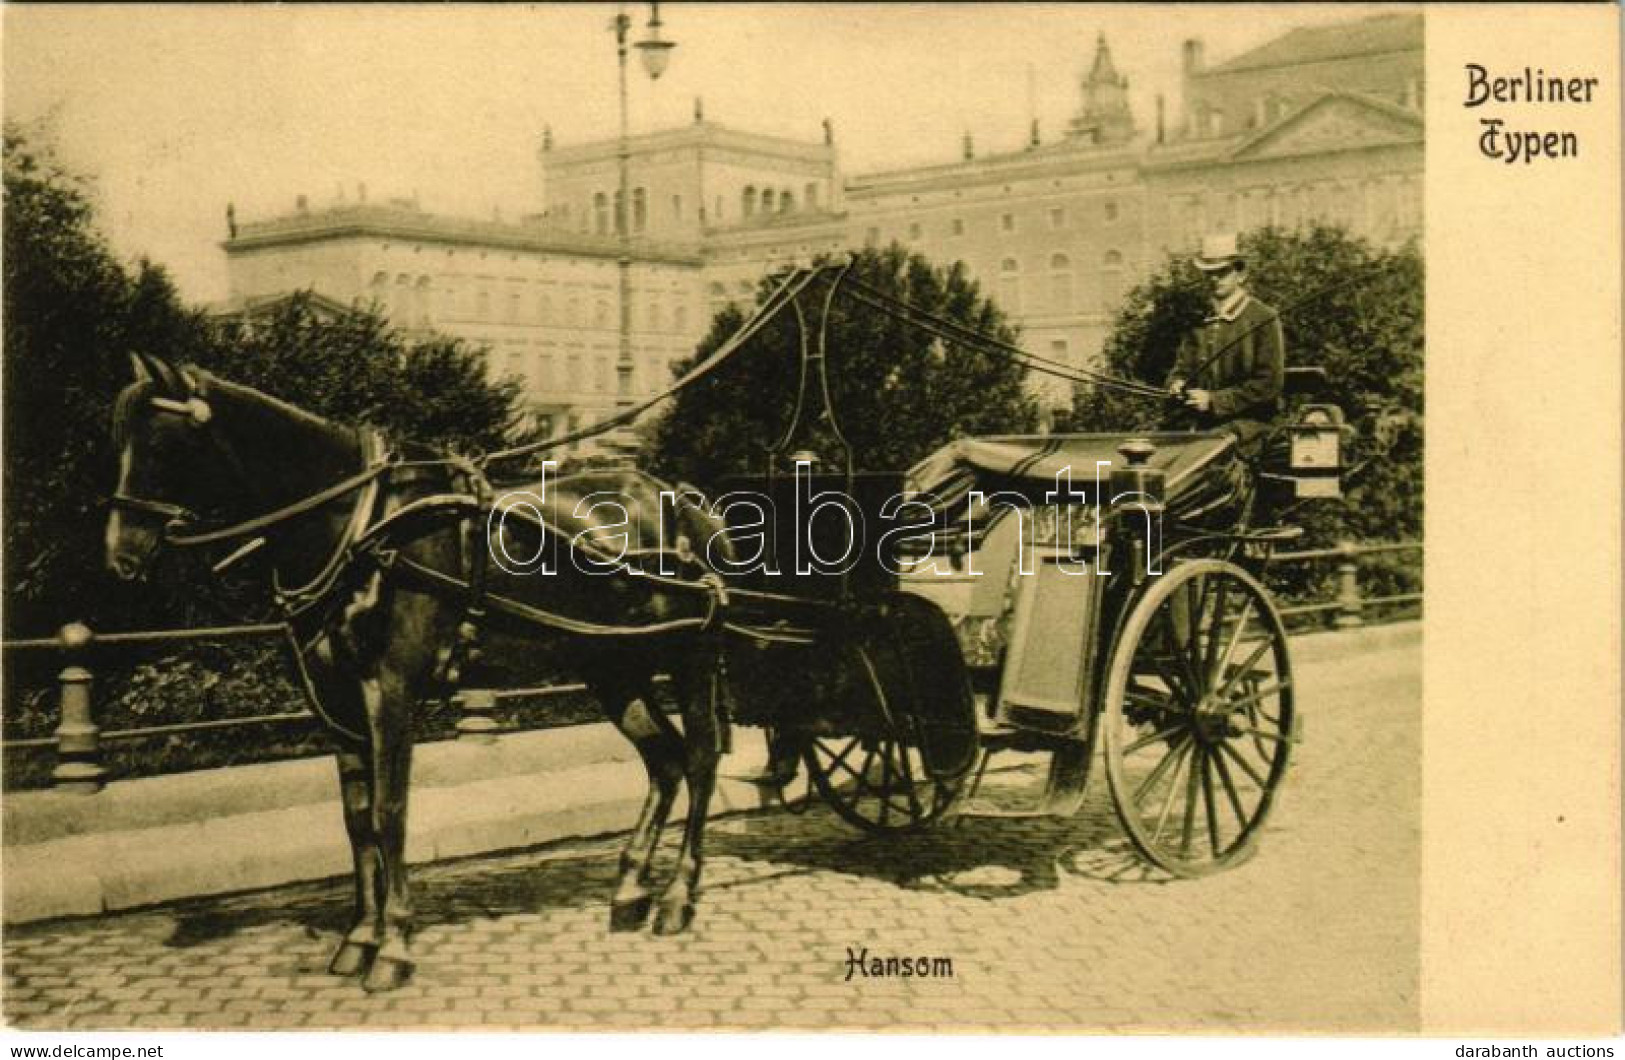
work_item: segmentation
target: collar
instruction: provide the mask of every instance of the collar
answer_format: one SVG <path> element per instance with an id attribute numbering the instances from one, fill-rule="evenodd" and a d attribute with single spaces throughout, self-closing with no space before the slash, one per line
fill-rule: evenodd
<path id="1" fill-rule="evenodd" d="M 1238 288 L 1223 304 L 1210 312 L 1206 319 L 1209 323 L 1222 321 L 1228 323 L 1237 319 L 1250 300 L 1250 293 L 1244 288 Z"/>

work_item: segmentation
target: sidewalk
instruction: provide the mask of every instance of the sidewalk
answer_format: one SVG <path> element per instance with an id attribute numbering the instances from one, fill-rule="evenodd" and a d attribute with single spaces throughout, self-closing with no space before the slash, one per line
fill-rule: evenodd
<path id="1" fill-rule="evenodd" d="M 336 770 L 330 759 L 322 758 L 121 781 L 92 796 L 28 791 L 4 799 L 4 922 L 11 924 L 136 907 L 180 898 L 237 892 L 345 875 L 352 869 L 337 798 Z M 422 745 L 416 750 L 408 846 L 409 861 L 420 863 L 622 831 L 631 826 L 643 797 L 646 781 L 630 745 L 608 724 L 507 735 L 489 742 L 445 742 Z M 1294 659 L 1300 666 L 1350 654 L 1417 649 L 1421 623 L 1410 622 L 1343 632 L 1309 634 L 1294 639 Z M 734 727 L 734 754 L 725 760 L 712 809 L 714 816 L 763 809 L 761 790 L 726 776 L 759 768 L 765 755 L 759 730 Z"/>

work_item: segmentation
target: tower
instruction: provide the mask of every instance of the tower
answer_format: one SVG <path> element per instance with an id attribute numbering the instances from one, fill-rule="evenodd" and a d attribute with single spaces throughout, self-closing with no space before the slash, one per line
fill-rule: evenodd
<path id="1" fill-rule="evenodd" d="M 1081 83 L 1082 106 L 1068 125 L 1068 137 L 1096 144 L 1127 143 L 1134 135 L 1134 124 L 1127 98 L 1127 78 L 1116 71 L 1103 31 L 1098 35 L 1095 56 L 1090 70 Z"/>

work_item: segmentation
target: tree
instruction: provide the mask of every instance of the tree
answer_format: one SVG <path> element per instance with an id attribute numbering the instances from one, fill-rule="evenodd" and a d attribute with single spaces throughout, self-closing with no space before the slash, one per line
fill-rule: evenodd
<path id="1" fill-rule="evenodd" d="M 47 147 L 35 147 L 20 128 L 7 124 L 4 134 L 4 203 L 3 298 L 5 327 L 3 393 L 5 459 L 4 500 L 8 631 L 54 625 L 89 612 L 119 612 L 113 600 L 91 607 L 101 593 L 101 527 L 116 461 L 108 436 L 108 412 L 113 397 L 128 379 L 127 350 L 186 357 L 206 349 L 209 340 L 199 315 L 182 308 L 164 271 L 143 259 L 132 274 L 116 259 L 94 227 L 90 181 L 62 166 Z"/>
<path id="2" fill-rule="evenodd" d="M 401 334 L 373 309 L 358 308 L 329 321 L 318 316 L 306 291 L 279 304 L 269 318 L 216 344 L 201 363 L 230 378 L 342 423 L 373 425 L 395 442 L 411 441 L 466 452 L 496 449 L 525 438 L 521 384 L 512 380 L 488 381 L 485 350 L 455 338 L 436 336 L 412 340 Z"/>
<path id="3" fill-rule="evenodd" d="M 1317 225 L 1297 232 L 1268 228 L 1244 234 L 1239 243 L 1250 268 L 1249 288 L 1281 313 L 1289 366 L 1318 365 L 1325 368 L 1330 386 L 1326 398 L 1341 407 L 1354 430 L 1352 461 L 1358 468 L 1349 480 L 1346 503 L 1304 505 L 1292 517 L 1307 528 L 1309 541 L 1327 545 L 1343 538 L 1380 541 L 1422 536 L 1423 369 L 1423 263 L 1414 243 L 1391 251 L 1380 249 L 1337 228 Z M 1161 384 L 1169 373 L 1180 340 L 1202 320 L 1208 302 L 1204 282 L 1187 260 L 1173 259 L 1128 295 L 1102 352 L 1106 372 Z M 1158 403 L 1098 387 L 1077 394 L 1073 419 L 1083 430 L 1135 430 L 1153 427 L 1164 413 Z"/>
<path id="4" fill-rule="evenodd" d="M 370 422 L 396 437 L 467 450 L 491 448 L 514 440 L 522 414 L 518 384 L 485 380 L 485 351 L 450 338 L 405 339 L 371 311 L 358 311 L 333 322 L 316 319 L 306 299 L 295 298 L 251 333 L 232 333 L 212 325 L 200 311 L 185 307 L 163 269 L 143 260 L 128 268 L 114 255 L 95 226 L 90 182 L 65 168 L 18 127 L 6 125 L 4 136 L 3 377 L 6 624 L 7 633 L 39 632 L 78 618 L 102 629 L 184 622 L 208 595 L 194 570 L 161 581 L 172 592 L 120 592 L 102 571 L 104 502 L 116 483 L 109 431 L 112 400 L 131 379 L 127 353 L 137 352 L 200 365 L 345 423 Z"/>
<path id="5" fill-rule="evenodd" d="M 936 340 L 914 325 L 846 297 L 837 297 L 830 309 L 827 332 L 830 392 L 842 432 L 852 445 L 858 471 L 902 470 L 956 436 L 1032 430 L 1036 421 L 1036 405 L 1023 389 L 1024 370 L 1003 357 Z M 647 456 L 657 472 L 712 489 L 724 475 L 762 471 L 765 447 L 785 432 L 797 394 L 800 340 L 794 312 L 786 308 L 725 365 L 679 395 L 648 434 Z M 894 244 L 885 250 L 867 249 L 856 256 L 849 276 L 918 307 L 1005 342 L 1016 342 L 1016 333 L 998 306 L 983 296 L 960 262 L 940 268 Z M 732 304 L 717 314 L 694 356 L 675 368 L 680 375 L 711 354 L 744 322 L 744 313 Z M 832 463 L 839 449 L 826 421 L 803 422 L 792 447 L 811 450 Z M 809 343 L 816 346 L 823 287 L 815 297 L 803 296 Z M 759 300 L 777 286 L 779 277 L 769 276 L 759 285 Z M 815 390 L 807 395 L 811 409 L 820 408 Z"/>

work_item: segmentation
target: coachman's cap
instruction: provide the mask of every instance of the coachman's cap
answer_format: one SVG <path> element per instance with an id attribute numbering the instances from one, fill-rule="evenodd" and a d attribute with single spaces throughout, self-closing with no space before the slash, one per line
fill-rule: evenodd
<path id="1" fill-rule="evenodd" d="M 1199 253 L 1194 260 L 1195 267 L 1204 271 L 1218 271 L 1240 263 L 1242 259 L 1238 249 L 1236 236 L 1233 232 L 1204 237 Z"/>

